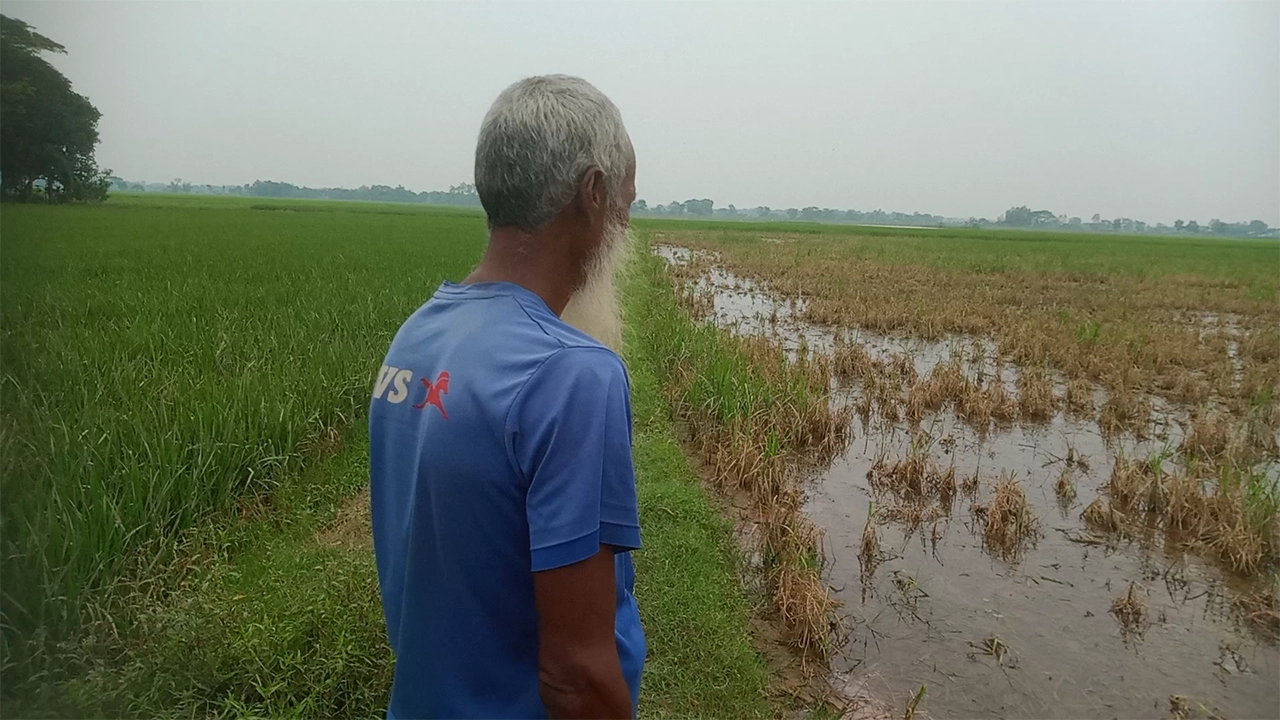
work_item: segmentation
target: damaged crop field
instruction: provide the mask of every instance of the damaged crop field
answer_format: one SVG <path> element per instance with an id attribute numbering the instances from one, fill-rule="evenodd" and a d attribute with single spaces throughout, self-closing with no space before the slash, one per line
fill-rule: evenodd
<path id="1" fill-rule="evenodd" d="M 821 667 L 836 696 L 892 711 L 966 717 L 1156 717 L 1189 712 L 1232 717 L 1270 716 L 1280 702 L 1280 604 L 1280 387 L 1280 245 L 1275 242 L 961 230 L 929 231 L 786 224 L 664 222 L 644 225 L 644 234 L 694 332 L 713 332 L 740 364 L 716 383 L 703 380 L 697 354 L 670 352 L 688 437 L 718 487 L 743 513 L 741 539 L 765 571 L 762 585 L 807 668 Z M 780 579 L 804 571 L 817 574 L 802 597 Z M 810 550 L 792 557 L 774 550 L 780 536 Z M 765 383 L 754 389 L 732 378 L 758 377 Z"/>

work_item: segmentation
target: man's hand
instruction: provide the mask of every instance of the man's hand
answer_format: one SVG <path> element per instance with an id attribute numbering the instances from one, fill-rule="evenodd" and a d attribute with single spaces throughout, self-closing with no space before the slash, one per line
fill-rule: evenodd
<path id="1" fill-rule="evenodd" d="M 629 689 L 622 674 L 615 638 L 615 615 L 616 609 L 614 551 L 603 545 L 597 554 L 578 563 L 533 574 L 539 627 L 539 691 L 549 716 L 553 718 L 630 718 L 632 711 Z"/>

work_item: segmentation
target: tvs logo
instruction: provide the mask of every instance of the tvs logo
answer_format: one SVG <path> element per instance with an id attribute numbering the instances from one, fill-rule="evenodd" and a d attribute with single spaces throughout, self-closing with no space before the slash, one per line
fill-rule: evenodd
<path id="1" fill-rule="evenodd" d="M 434 383 L 423 376 L 420 380 L 426 390 L 426 395 L 421 402 L 412 406 L 415 409 L 422 409 L 429 405 L 436 407 L 440 412 L 444 420 L 449 418 L 443 404 L 442 396 L 448 394 L 449 388 L 449 373 L 441 370 Z"/>
<path id="2" fill-rule="evenodd" d="M 403 403 L 410 394 L 409 383 L 416 373 L 410 369 L 402 369 L 384 365 L 381 369 L 373 393 L 373 399 L 382 399 L 385 393 L 385 400 L 393 404 Z M 425 376 L 419 379 L 425 390 L 425 397 L 411 408 L 421 410 L 430 405 L 438 409 L 443 419 L 449 419 L 444 405 L 443 396 L 448 394 L 450 377 L 448 371 L 441 371 L 433 382 Z"/>

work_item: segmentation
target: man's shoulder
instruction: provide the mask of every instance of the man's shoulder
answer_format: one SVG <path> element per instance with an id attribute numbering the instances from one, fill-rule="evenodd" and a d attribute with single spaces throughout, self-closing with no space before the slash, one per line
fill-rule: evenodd
<path id="1" fill-rule="evenodd" d="M 567 345 L 545 354 L 524 380 L 516 399 L 517 405 L 527 405 L 530 397 L 539 399 L 533 404 L 541 406 L 549 396 L 587 402 L 595 398 L 629 396 L 629 384 L 625 364 L 614 351 L 598 343 Z M 578 407 L 576 411 L 584 411 L 585 407 Z"/>
<path id="2" fill-rule="evenodd" d="M 553 352 L 564 349 L 598 350 L 610 354 L 617 358 L 617 353 L 590 335 L 567 323 L 547 310 L 544 306 L 530 307 L 531 303 L 524 298 L 514 297 L 513 299 L 524 309 L 528 320 L 536 325 L 543 334 L 557 345 Z"/>
<path id="3" fill-rule="evenodd" d="M 598 343 L 586 344 L 562 344 L 554 349 L 543 352 L 534 369 L 526 379 L 525 385 L 531 388 L 542 388 L 564 390 L 574 387 L 605 392 L 615 385 L 625 391 L 628 383 L 625 363 L 614 351 Z"/>
<path id="4" fill-rule="evenodd" d="M 620 356 L 613 350 L 597 342 L 587 343 L 563 344 L 558 348 L 546 354 L 543 364 L 548 366 L 558 375 L 565 377 L 573 377 L 588 371 L 602 379 L 626 378 L 626 366 Z"/>
<path id="5" fill-rule="evenodd" d="M 413 347 L 426 354 L 458 352 L 474 355 L 478 359 L 501 359 L 513 351 L 524 357 L 549 355 L 565 346 L 563 339 L 547 331 L 546 322 L 528 309 L 518 298 L 497 293 L 486 297 L 460 299 L 439 292 L 414 312 L 401 326 L 392 344 Z"/>

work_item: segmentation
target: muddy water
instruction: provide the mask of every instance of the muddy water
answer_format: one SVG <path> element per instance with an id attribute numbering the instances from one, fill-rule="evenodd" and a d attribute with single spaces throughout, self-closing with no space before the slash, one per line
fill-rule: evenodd
<path id="1" fill-rule="evenodd" d="M 1170 695 L 1182 695 L 1228 717 L 1280 717 L 1280 647 L 1239 622 L 1229 607 L 1237 593 L 1258 589 L 1193 556 L 1167 552 L 1154 543 L 1103 542 L 1083 525 L 1079 514 L 1105 484 L 1116 456 L 1143 457 L 1179 440 L 1186 410 L 1154 401 L 1153 425 L 1147 439 L 1104 440 L 1095 423 L 1057 415 L 1047 425 L 1010 427 L 981 435 L 946 411 L 924 419 L 922 426 L 934 440 L 929 452 L 941 467 L 955 466 L 958 478 L 977 473 L 981 480 L 977 502 L 985 502 L 991 483 L 1001 472 L 1012 473 L 1021 483 L 1040 523 L 1040 535 L 1015 564 L 992 559 L 984 550 L 965 497 L 957 498 L 950 517 L 912 533 L 895 524 L 877 526 L 886 558 L 864 588 L 857 555 L 872 496 L 866 476 L 875 458 L 902 459 L 910 451 L 910 429 L 872 417 L 856 428 L 850 447 L 813 484 L 806 509 L 826 533 L 827 577 L 850 618 L 850 641 L 836 662 L 837 680 L 851 692 L 864 690 L 901 708 L 923 683 L 928 689 L 922 706 L 934 717 L 1110 718 L 1168 716 Z M 832 346 L 834 331 L 798 321 L 804 301 L 776 301 L 758 284 L 714 269 L 695 282 L 700 289 L 714 294 L 713 320 L 738 332 L 772 335 L 794 352 L 801 342 L 816 350 Z M 990 341 L 957 336 L 937 343 L 851 332 L 873 357 L 911 355 L 921 375 L 957 352 L 997 370 Z M 1133 581 L 1146 601 L 1148 625 L 1140 635 L 1125 633 L 1109 609 Z M 1073 467 L 1078 499 L 1062 504 L 1052 489 L 1070 454 L 1085 461 Z M 686 249 L 659 246 L 655 251 L 670 262 L 687 263 L 692 256 Z M 1012 391 L 1017 369 L 1004 367 L 1002 378 Z M 858 387 L 840 388 L 839 397 L 848 402 L 858 394 Z M 999 659 L 984 651 L 984 645 L 1002 648 Z"/>

